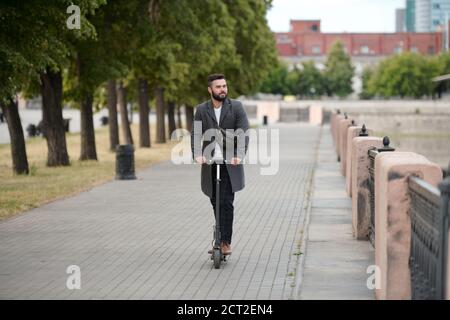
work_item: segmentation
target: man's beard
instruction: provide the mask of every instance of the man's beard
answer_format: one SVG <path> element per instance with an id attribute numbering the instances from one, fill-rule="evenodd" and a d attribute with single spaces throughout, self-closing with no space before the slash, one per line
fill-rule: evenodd
<path id="1" fill-rule="evenodd" d="M 227 98 L 227 97 L 226 93 L 225 95 L 221 97 L 220 95 L 215 95 L 217 94 L 212 93 L 212 97 L 216 100 L 222 102 Z"/>

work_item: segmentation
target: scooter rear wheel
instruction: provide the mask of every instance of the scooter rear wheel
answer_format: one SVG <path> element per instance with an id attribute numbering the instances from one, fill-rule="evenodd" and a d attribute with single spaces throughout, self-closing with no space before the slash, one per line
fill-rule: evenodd
<path id="1" fill-rule="evenodd" d="M 215 269 L 219 269 L 222 259 L 222 254 L 220 249 L 214 249 L 213 254 L 214 265 Z"/>

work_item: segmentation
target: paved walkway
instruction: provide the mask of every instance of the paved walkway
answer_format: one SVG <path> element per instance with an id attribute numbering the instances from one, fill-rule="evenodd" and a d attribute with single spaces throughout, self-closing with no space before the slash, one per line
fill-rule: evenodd
<path id="1" fill-rule="evenodd" d="M 212 240 L 213 214 L 209 199 L 200 192 L 200 167 L 192 165 L 177 166 L 168 161 L 137 172 L 138 179 L 131 181 L 113 181 L 67 199 L 54 202 L 0 223 L 0 298 L 5 299 L 311 299 L 373 299 L 373 291 L 366 289 L 367 267 L 373 263 L 373 250 L 368 243 L 354 240 L 351 234 L 351 217 L 350 200 L 345 194 L 344 179 L 339 172 L 328 126 L 321 128 L 299 123 L 272 126 L 280 132 L 280 163 L 277 175 L 260 176 L 261 165 L 246 165 L 246 189 L 236 194 L 233 254 L 221 270 L 214 269 L 207 251 Z M 79 266 L 81 273 L 81 289 L 70 290 L 65 286 L 69 275 L 66 270 L 69 265 Z"/>
<path id="2" fill-rule="evenodd" d="M 272 127 L 280 130 L 280 162 L 278 174 L 270 176 L 259 175 L 260 165 L 246 165 L 246 188 L 235 196 L 235 226 L 233 240 L 233 255 L 222 269 L 215 270 L 207 253 L 212 239 L 213 214 L 209 199 L 200 192 L 200 167 L 192 165 L 177 166 L 169 162 L 158 164 L 137 173 L 138 179 L 131 181 L 113 181 L 67 199 L 54 202 L 0 223 L 0 298 L 7 299 L 243 299 L 284 299 L 297 298 L 299 279 L 298 263 L 301 256 L 299 246 L 308 207 L 311 183 L 321 128 L 306 124 L 282 124 Z M 69 275 L 65 272 L 69 265 L 78 265 L 81 271 L 81 290 L 70 290 L 65 286 Z"/>
<path id="3" fill-rule="evenodd" d="M 300 278 L 299 299 L 343 299 L 347 300 L 364 299 L 374 299 L 374 291 L 367 288 L 367 280 L 372 274 L 366 273 L 369 266 L 374 264 L 374 250 L 368 241 L 357 241 L 352 237 L 351 214 L 351 200 L 347 195 L 345 189 L 345 179 L 339 172 L 340 165 L 336 160 L 336 155 L 332 142 L 329 126 L 324 126 L 318 150 L 317 164 L 313 180 L 314 184 L 312 196 L 311 210 L 308 216 L 309 225 L 305 241 L 306 249 L 302 248 L 306 254 L 302 263 L 304 272 Z"/>

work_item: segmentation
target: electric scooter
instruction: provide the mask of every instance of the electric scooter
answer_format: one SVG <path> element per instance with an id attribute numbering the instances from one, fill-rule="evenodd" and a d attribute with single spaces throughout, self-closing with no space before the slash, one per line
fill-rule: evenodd
<path id="1" fill-rule="evenodd" d="M 231 162 L 222 158 L 214 158 L 214 157 L 206 162 L 208 165 L 212 165 L 213 163 L 217 163 L 216 170 L 216 182 L 215 199 L 216 203 L 215 208 L 215 223 L 213 236 L 214 240 L 213 239 L 214 243 L 211 255 L 211 260 L 213 260 L 215 269 L 219 269 L 222 261 L 226 262 L 227 256 L 223 254 L 220 246 L 221 242 L 220 221 L 220 174 L 221 166 Z"/>

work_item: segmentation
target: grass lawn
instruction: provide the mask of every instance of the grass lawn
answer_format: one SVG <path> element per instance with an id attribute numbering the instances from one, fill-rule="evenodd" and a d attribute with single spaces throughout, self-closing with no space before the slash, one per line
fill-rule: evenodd
<path id="1" fill-rule="evenodd" d="M 115 175 L 115 153 L 109 150 L 109 140 L 108 127 L 96 130 L 97 161 L 92 160 L 86 161 L 79 161 L 80 149 L 80 133 L 70 133 L 66 135 L 66 139 L 71 166 L 65 167 L 46 167 L 47 147 L 45 139 L 40 137 L 26 139 L 26 145 L 30 174 L 27 176 L 13 175 L 10 144 L 0 144 L 0 221 L 19 213 L 58 199 L 71 196 L 85 190 L 114 179 Z M 135 169 L 137 170 L 155 163 L 170 159 L 171 149 L 176 143 L 169 140 L 164 144 L 157 144 L 153 141 L 156 135 L 154 125 L 151 132 L 152 148 L 135 148 Z M 136 147 L 139 140 L 138 125 L 134 124 L 131 128 Z M 120 138 L 122 143 L 122 136 L 120 131 Z"/>

